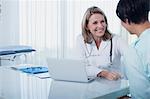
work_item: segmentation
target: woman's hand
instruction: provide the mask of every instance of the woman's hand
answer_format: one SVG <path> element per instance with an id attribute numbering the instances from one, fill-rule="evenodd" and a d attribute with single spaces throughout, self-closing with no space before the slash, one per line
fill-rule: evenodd
<path id="1" fill-rule="evenodd" d="M 105 78 L 107 79 L 110 80 L 116 80 L 120 78 L 121 78 L 120 74 L 116 72 L 112 72 L 105 70 L 102 71 L 96 76 Z"/>

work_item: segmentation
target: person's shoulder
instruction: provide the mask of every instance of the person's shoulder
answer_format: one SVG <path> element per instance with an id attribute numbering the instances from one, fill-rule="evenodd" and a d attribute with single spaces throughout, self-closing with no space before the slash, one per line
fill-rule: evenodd
<path id="1" fill-rule="evenodd" d="M 78 39 L 83 39 L 83 38 L 82 34 L 79 34 L 75 37 Z"/>
<path id="2" fill-rule="evenodd" d="M 145 40 L 149 40 L 150 41 L 149 37 L 150 39 L 150 28 L 146 30 L 145 29 L 144 36 Z"/>
<path id="3" fill-rule="evenodd" d="M 76 39 L 79 43 L 79 41 L 83 41 L 83 37 L 82 34 L 78 34 L 76 37 Z"/>
<path id="4" fill-rule="evenodd" d="M 78 33 L 77 38 L 83 38 L 82 35 L 83 34 L 79 34 Z"/>
<path id="5" fill-rule="evenodd" d="M 123 40 L 123 39 L 120 35 L 114 34 L 112 34 L 113 41 L 114 40 Z"/>
<path id="6" fill-rule="evenodd" d="M 124 44 L 128 42 L 124 39 L 124 38 L 119 35 L 115 34 L 113 34 L 113 41 L 117 42 L 118 43 L 124 43 Z"/>

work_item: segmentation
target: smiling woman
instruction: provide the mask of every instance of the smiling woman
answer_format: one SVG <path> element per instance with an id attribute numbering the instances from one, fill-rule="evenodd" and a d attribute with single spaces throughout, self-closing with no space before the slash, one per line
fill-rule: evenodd
<path id="1" fill-rule="evenodd" d="M 0 10 L 1 8 L 0 21 L 0 47 L 1 45 L 16 44 L 27 45 L 31 46 L 37 50 L 37 52 L 40 51 L 45 52 L 48 56 L 52 57 L 63 58 L 74 58 L 76 55 L 73 50 L 74 50 L 76 41 L 76 36 L 81 33 L 81 23 L 83 15 L 87 8 L 91 6 L 97 6 L 101 8 L 105 13 L 107 17 L 109 25 L 111 32 L 116 33 L 121 35 L 122 30 L 120 22 L 115 13 L 116 7 L 118 0 L 0 0 L 0 5 L 1 3 Z M 31 93 L 26 90 L 27 86 L 26 87 L 24 83 L 29 83 L 28 79 L 21 79 L 21 83 L 19 80 L 15 82 L 20 83 L 24 86 L 24 87 L 25 88 L 20 90 L 27 92 L 25 93 Z M 43 62 L 44 58 L 44 55 L 38 54 L 38 62 L 42 60 Z M 32 99 L 37 99 L 38 96 L 34 98 L 31 96 L 27 97 L 21 96 L 27 99 L 31 98 Z M 46 94 L 45 90 L 38 90 Z M 37 82 L 33 82 L 34 87 L 35 87 Z M 33 59 L 33 57 L 31 58 L 27 57 L 30 59 Z M 17 88 L 11 88 L 14 90 Z M 44 96 L 42 96 L 42 99 L 44 99 Z M 8 88 L 8 93 L 10 88 Z M 1 86 L 1 82 L 0 81 L 0 86 Z M 1 89 L 2 87 L 0 87 L 0 91 Z M 36 62 L 38 65 L 37 61 Z M 1 95 L 1 90 L 0 93 Z"/>
<path id="2" fill-rule="evenodd" d="M 75 43 L 76 35 L 80 34 L 81 28 L 81 20 L 85 11 L 89 6 L 93 6 L 93 5 L 97 6 L 101 8 L 106 12 L 106 16 L 108 17 L 108 23 L 110 24 L 108 28 L 111 28 L 111 32 L 120 34 L 119 33 L 121 28 L 120 27 L 120 22 L 118 18 L 117 18 L 115 14 L 115 10 L 117 2 L 117 0 L 113 0 L 109 1 L 105 0 L 66 0 L 60 1 L 62 0 L 44 0 L 46 1 L 40 0 L 30 0 L 24 1 L 26 0 L 20 0 L 20 29 L 20 43 L 23 44 L 27 44 L 31 45 L 38 50 L 43 51 L 47 50 L 45 51 L 48 56 L 60 58 L 70 58 L 74 57 L 73 51 Z"/>

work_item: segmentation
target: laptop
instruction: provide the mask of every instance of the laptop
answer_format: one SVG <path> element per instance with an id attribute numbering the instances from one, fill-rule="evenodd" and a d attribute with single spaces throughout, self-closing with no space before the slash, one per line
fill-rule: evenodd
<path id="1" fill-rule="evenodd" d="M 55 79 L 56 80 L 70 81 L 83 82 L 88 82 L 92 80 L 93 80 L 93 78 L 89 78 L 87 75 L 86 68 L 84 62 L 82 60 L 78 60 L 64 59 L 60 59 L 48 58 L 47 61 L 49 71 L 51 78 Z"/>

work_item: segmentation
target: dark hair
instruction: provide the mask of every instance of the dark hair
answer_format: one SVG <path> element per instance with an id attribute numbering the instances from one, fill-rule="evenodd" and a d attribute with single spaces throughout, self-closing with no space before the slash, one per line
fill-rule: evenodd
<path id="1" fill-rule="evenodd" d="M 107 26 L 106 25 L 106 30 L 104 36 L 101 38 L 106 41 L 107 40 L 111 38 L 111 35 L 107 28 L 108 26 L 107 19 L 103 11 L 99 8 L 95 6 L 91 6 L 93 7 L 88 8 L 83 17 L 82 24 L 82 35 L 84 39 L 85 43 L 90 43 L 88 44 L 92 43 L 93 39 L 91 34 L 89 30 L 87 29 L 87 25 L 89 21 L 89 18 L 92 16 L 90 15 L 97 14 L 97 13 L 103 15 Z"/>
<path id="2" fill-rule="evenodd" d="M 117 6 L 116 13 L 119 18 L 124 22 L 125 22 L 126 18 L 130 24 L 131 22 L 137 24 L 142 23 L 148 20 L 148 14 L 150 7 L 149 8 L 150 2 L 150 0 L 120 0 Z"/>

